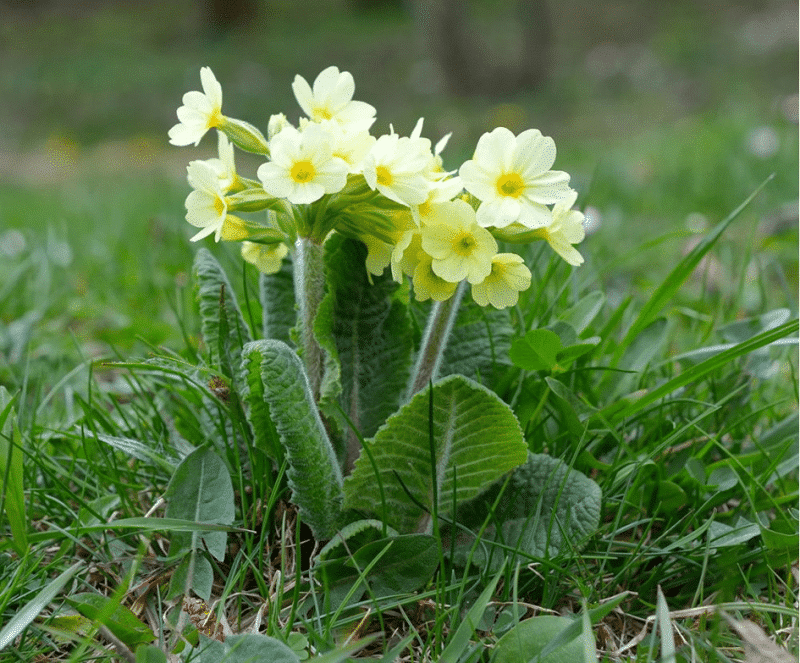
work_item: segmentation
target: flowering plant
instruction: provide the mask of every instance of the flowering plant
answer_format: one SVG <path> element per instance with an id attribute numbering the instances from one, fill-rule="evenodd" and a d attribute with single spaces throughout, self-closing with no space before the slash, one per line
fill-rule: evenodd
<path id="1" fill-rule="evenodd" d="M 481 136 L 473 156 L 456 170 L 446 170 L 442 157 L 449 135 L 432 144 L 419 121 L 409 136 L 371 134 L 376 109 L 355 99 L 353 76 L 334 67 L 326 68 L 311 85 L 298 75 L 292 89 L 304 114 L 294 126 L 283 113 L 271 116 L 266 135 L 249 123 L 223 115 L 221 87 L 208 67 L 201 69 L 202 90 L 186 93 L 169 137 L 173 145 L 197 145 L 210 129 L 217 129 L 219 158 L 189 162 L 186 220 L 200 230 L 191 238 L 241 242 L 241 256 L 260 271 L 259 293 L 264 312 L 263 339 L 254 341 L 225 274 L 209 251 L 200 250 L 195 264 L 204 334 L 218 397 L 222 381 L 227 403 L 240 403 L 253 437 L 278 466 L 285 461 L 293 500 L 317 537 L 333 543 L 352 535 L 365 543 L 364 531 L 413 532 L 426 537 L 438 534 L 440 524 L 455 527 L 458 507 L 477 498 L 516 467 L 518 490 L 540 496 L 553 476 L 566 476 L 558 461 L 531 456 L 515 414 L 497 395 L 470 377 L 490 371 L 500 353 L 509 356 L 510 321 L 507 310 L 531 284 L 531 273 L 522 256 L 499 247 L 544 240 L 571 266 L 584 261 L 574 245 L 584 239 L 583 214 L 572 209 L 577 196 L 565 172 L 551 170 L 557 156 L 554 141 L 533 128 L 518 135 L 502 127 Z M 573 497 L 553 497 L 551 508 L 563 510 L 559 532 L 583 537 L 598 524 L 599 488 L 572 470 Z M 265 158 L 252 179 L 241 175 L 235 167 L 234 146 Z M 410 287 L 417 302 L 432 301 L 420 341 L 408 303 Z M 488 326 L 459 305 L 468 286 L 478 307 L 487 307 Z M 591 508 L 577 516 L 570 499 L 587 500 Z M 529 537 L 529 517 L 517 526 L 521 537 Z"/>

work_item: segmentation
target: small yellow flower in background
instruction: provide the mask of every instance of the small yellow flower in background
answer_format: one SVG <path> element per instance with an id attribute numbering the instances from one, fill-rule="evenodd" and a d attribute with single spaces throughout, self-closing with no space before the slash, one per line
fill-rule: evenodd
<path id="1" fill-rule="evenodd" d="M 472 296 L 475 302 L 482 306 L 490 304 L 498 309 L 513 306 L 518 302 L 519 292 L 528 289 L 531 283 L 531 272 L 524 263 L 522 257 L 514 253 L 499 253 L 492 258 L 491 272 L 482 282 L 472 285 Z"/>
<path id="2" fill-rule="evenodd" d="M 420 254 L 424 253 L 421 247 L 421 235 L 418 229 L 404 231 L 395 244 L 392 252 L 391 261 L 391 267 L 393 279 L 399 283 L 403 283 L 403 275 L 412 276 L 420 259 Z"/>
<path id="3" fill-rule="evenodd" d="M 219 241 L 227 213 L 227 204 L 217 170 L 206 161 L 192 161 L 187 168 L 187 179 L 193 190 L 187 197 L 185 204 L 187 210 L 186 219 L 190 224 L 203 229 L 193 236 L 189 241 L 197 241 L 215 232 L 215 241 Z"/>
<path id="4" fill-rule="evenodd" d="M 306 204 L 314 202 L 325 194 L 339 192 L 347 182 L 348 164 L 341 159 L 333 156 L 329 135 L 318 124 L 309 124 L 302 132 L 290 126 L 286 127 L 270 141 L 271 160 L 258 168 L 257 174 L 267 194 L 280 198 L 286 198 L 291 204 Z"/>
<path id="5" fill-rule="evenodd" d="M 459 198 L 450 202 L 435 206 L 436 216 L 428 221 L 421 229 L 421 245 L 423 250 L 432 257 L 432 268 L 435 274 L 449 282 L 457 283 L 466 278 L 472 284 L 478 283 L 488 276 L 492 268 L 492 258 L 497 252 L 497 243 L 488 230 L 479 226 L 476 221 L 475 212 L 469 204 Z"/>
<path id="6" fill-rule="evenodd" d="M 583 256 L 571 245 L 579 243 L 585 238 L 584 215 L 579 211 L 570 209 L 577 199 L 577 192 L 573 192 L 563 203 L 556 204 L 552 211 L 552 220 L 550 224 L 538 230 L 537 233 L 550 244 L 554 251 L 560 255 L 569 265 L 578 266 L 584 262 Z"/>
<path id="7" fill-rule="evenodd" d="M 422 138 L 401 137 L 393 132 L 379 137 L 363 161 L 363 176 L 371 189 L 377 190 L 387 198 L 405 206 L 419 205 L 426 201 L 431 183 L 426 176 L 425 171 L 431 159 L 430 140 Z"/>
<path id="8" fill-rule="evenodd" d="M 179 146 L 185 146 L 191 144 L 197 145 L 208 130 L 219 125 L 224 120 L 221 113 L 222 97 L 222 90 L 220 85 L 209 67 L 203 67 L 200 73 L 203 92 L 195 91 L 188 92 L 182 97 L 183 105 L 177 109 L 177 115 L 180 122 L 169 130 L 170 143 Z"/>
<path id="9" fill-rule="evenodd" d="M 312 88 L 302 76 L 297 75 L 292 85 L 295 96 L 302 109 L 312 121 L 319 123 L 328 120 L 333 120 L 348 131 L 368 130 L 375 121 L 376 108 L 364 102 L 352 100 L 355 89 L 354 79 L 349 72 L 340 72 L 337 67 L 331 66 L 322 71 L 315 80 Z"/>
<path id="10" fill-rule="evenodd" d="M 450 298 L 454 293 L 458 285 L 457 283 L 447 281 L 438 276 L 432 269 L 432 260 L 430 256 L 421 251 L 418 253 L 419 259 L 413 273 L 413 283 L 415 298 L 419 301 L 424 301 L 428 299 L 432 299 L 436 301 L 444 301 Z"/>
<path id="11" fill-rule="evenodd" d="M 265 274 L 272 274 L 276 273 L 280 270 L 283 258 L 288 254 L 288 246 L 284 243 L 269 244 L 267 245 L 247 241 L 243 241 L 241 249 L 241 254 L 244 260 L 256 266 L 259 271 Z"/>
<path id="12" fill-rule="evenodd" d="M 568 173 L 550 170 L 556 158 L 555 144 L 552 138 L 543 136 L 537 129 L 528 130 L 515 137 L 511 131 L 501 126 L 479 138 L 473 159 L 465 162 L 459 170 L 465 189 L 482 201 L 477 213 L 477 221 L 481 226 L 502 228 L 516 221 L 528 228 L 535 229 L 547 225 L 551 219 L 550 210 L 545 206 L 563 201 L 570 193 Z"/>

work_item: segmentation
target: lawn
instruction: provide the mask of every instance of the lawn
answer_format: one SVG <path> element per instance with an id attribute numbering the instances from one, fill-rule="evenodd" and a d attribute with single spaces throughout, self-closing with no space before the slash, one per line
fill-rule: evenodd
<path id="1" fill-rule="evenodd" d="M 521 661 L 525 660 L 714 661 L 797 660 L 798 430 L 797 407 L 798 178 L 797 7 L 791 3 L 610 3 L 594 10 L 575 2 L 550 3 L 551 47 L 547 83 L 509 94 L 447 94 L 413 21 L 414 3 L 368 9 L 346 2 L 320 2 L 313 16 L 294 3 L 271 1 L 253 26 L 216 37 L 205 30 L 196 3 L 172 1 L 169 8 L 134 0 L 86 7 L 58 2 L 2 6 L 0 182 L 0 654 L 3 660 L 344 660 Z M 301 114 L 290 85 L 298 73 L 310 81 L 331 63 L 354 74 L 356 96 L 378 110 L 373 135 L 411 132 L 419 116 L 432 143 L 453 131 L 443 155 L 445 169 L 458 169 L 486 131 L 539 129 L 559 146 L 554 168 L 569 172 L 586 228 L 580 267 L 571 267 L 543 242 L 499 245 L 522 255 L 532 282 L 510 309 L 483 308 L 464 295 L 429 385 L 422 358 L 432 345 L 425 322 L 448 316 L 448 304 L 417 300 L 421 275 L 398 287 L 389 273 L 366 275 L 364 242 L 338 235 L 325 244 L 326 281 L 312 343 L 303 335 L 305 306 L 291 285 L 304 268 L 296 255 L 270 276 L 241 259 L 238 242 L 188 241 L 197 230 L 184 221 L 188 162 L 217 155 L 210 135 L 196 147 L 174 147 L 166 136 L 185 91 L 200 89 L 200 67 L 211 66 L 224 91 L 224 112 L 266 130 L 272 113 Z M 471 19 L 491 45 L 513 24 L 511 2 L 475 1 Z M 263 158 L 237 150 L 237 170 L 252 180 Z"/>

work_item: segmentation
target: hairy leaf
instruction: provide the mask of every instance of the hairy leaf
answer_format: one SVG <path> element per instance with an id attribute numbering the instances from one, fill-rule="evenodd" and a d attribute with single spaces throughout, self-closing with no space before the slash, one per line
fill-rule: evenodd
<path id="1" fill-rule="evenodd" d="M 252 339 L 250 330 L 243 317 L 233 289 L 225 273 L 216 258 L 206 249 L 200 249 L 195 257 L 194 270 L 201 321 L 201 333 L 210 354 L 212 365 L 222 367 L 226 372 L 234 370 L 240 363 L 241 347 Z"/>
<path id="2" fill-rule="evenodd" d="M 259 390 L 269 408 L 269 416 L 274 424 L 289 463 L 287 474 L 293 502 L 300 508 L 303 521 L 310 526 L 318 538 L 329 539 L 334 535 L 341 521 L 342 477 L 336 456 L 314 401 L 301 363 L 294 351 L 281 341 L 262 340 L 249 343 L 242 350 L 242 380 L 246 390 L 246 399 L 250 400 L 253 390 Z"/>
<path id="3" fill-rule="evenodd" d="M 165 493 L 165 497 L 168 503 L 165 514 L 167 518 L 175 518 L 204 523 L 231 524 L 234 518 L 234 492 L 229 472 L 222 460 L 211 449 L 201 448 L 187 456 L 175 471 Z M 202 532 L 198 531 L 189 532 L 173 531 L 170 544 L 170 555 L 185 555 L 186 584 L 207 600 L 210 589 L 209 576 L 210 564 L 201 554 L 205 549 L 218 560 L 224 560 L 227 538 L 227 533 L 223 531 Z M 184 588 L 173 579 L 172 587 L 176 590 Z"/>
<path id="4" fill-rule="evenodd" d="M 397 409 L 409 375 L 413 345 L 409 314 L 405 305 L 392 296 L 398 287 L 388 274 L 370 277 L 365 267 L 367 248 L 362 242 L 334 235 L 326 244 L 326 269 L 329 288 L 314 327 L 321 344 L 327 338 L 326 348 L 333 346 L 339 363 L 341 386 L 340 405 L 364 437 L 372 436 L 389 415 Z"/>
<path id="5" fill-rule="evenodd" d="M 459 374 L 475 379 L 479 376 L 482 383 L 491 385 L 491 378 L 496 365 L 508 365 L 508 354 L 513 334 L 509 310 L 505 309 L 498 310 L 491 307 L 481 307 L 469 298 L 465 297 L 462 301 L 446 346 L 439 371 L 440 376 Z"/>
<path id="6" fill-rule="evenodd" d="M 243 634 L 228 636 L 223 643 L 201 635 L 200 644 L 197 650 L 197 655 L 191 658 L 199 663 L 300 663 L 300 659 L 291 648 L 274 638 L 261 634 Z"/>
<path id="7" fill-rule="evenodd" d="M 504 558 L 511 556 L 524 563 L 531 558 L 551 557 L 580 546 L 599 526 L 601 491 L 598 485 L 579 471 L 570 468 L 561 460 L 542 454 L 529 454 L 527 462 L 515 470 L 483 535 L 471 558 L 473 563 L 496 569 Z M 481 527 L 502 487 L 497 484 L 483 496 L 459 509 L 459 520 L 475 532 Z M 456 535 L 457 546 L 456 560 L 462 564 L 467 562 L 476 537 L 462 533 Z M 520 552 L 515 555 L 493 549 L 492 541 Z"/>
<path id="8" fill-rule="evenodd" d="M 268 275 L 261 273 L 259 277 L 259 290 L 262 309 L 263 338 L 285 341 L 288 345 L 291 341 L 290 331 L 296 325 L 296 317 L 293 276 L 293 267 L 290 256 L 288 254 L 277 273 Z"/>
<path id="9" fill-rule="evenodd" d="M 501 476 L 524 461 L 527 449 L 518 423 L 510 408 L 492 392 L 464 376 L 457 375 L 442 379 L 433 386 L 433 421 L 429 417 L 429 389 L 420 392 L 380 428 L 373 439 L 367 440 L 384 488 L 386 513 L 380 513 L 382 500 L 372 464 L 364 453 L 359 457 L 352 474 L 345 482 L 345 507 L 378 513 L 383 520 L 401 532 L 425 531 L 431 528 L 431 514 L 434 510 L 434 494 L 439 498 L 435 508 L 441 515 L 450 512 L 454 499 L 458 503 L 474 498 Z M 430 439 L 432 425 L 434 462 L 432 466 Z"/>

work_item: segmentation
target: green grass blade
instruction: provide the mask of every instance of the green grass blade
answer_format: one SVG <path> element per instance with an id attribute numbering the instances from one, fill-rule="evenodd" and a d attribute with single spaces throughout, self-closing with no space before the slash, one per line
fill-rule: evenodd
<path id="1" fill-rule="evenodd" d="M 465 650 L 469 645 L 470 639 L 481 620 L 488 604 L 500 579 L 504 572 L 505 564 L 503 564 L 493 579 L 482 592 L 464 617 L 439 658 L 440 663 L 457 663 Z"/>
<path id="2" fill-rule="evenodd" d="M 702 259 L 732 222 L 750 203 L 774 176 L 774 173 L 761 183 L 741 204 L 713 229 L 706 236 L 697 246 L 688 253 L 655 291 L 632 324 L 621 343 L 616 349 L 611 365 L 616 366 L 626 348 L 638 337 L 642 330 L 652 323 L 661 311 L 665 307 Z"/>
<path id="3" fill-rule="evenodd" d="M 16 638 L 41 612 L 55 597 L 84 563 L 80 561 L 74 564 L 47 585 L 12 618 L 0 632 L 0 652 L 13 642 Z"/>
<path id="4" fill-rule="evenodd" d="M 658 626 L 660 645 L 660 660 L 664 663 L 675 663 L 676 659 L 676 654 L 674 642 L 672 624 L 667 603 L 660 586 L 657 591 L 656 619 Z"/>
<path id="5" fill-rule="evenodd" d="M 688 369 L 649 392 L 637 400 L 613 414 L 614 421 L 629 417 L 638 412 L 648 405 L 669 394 L 679 388 L 699 380 L 708 374 L 739 357 L 772 343 L 792 334 L 798 334 L 798 320 L 794 319 L 776 328 L 768 330 L 713 356 L 706 360 Z M 613 403 L 611 409 L 617 406 Z"/>

